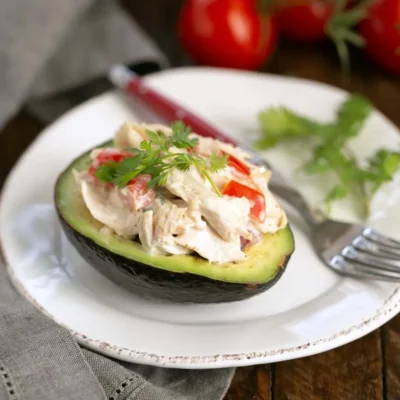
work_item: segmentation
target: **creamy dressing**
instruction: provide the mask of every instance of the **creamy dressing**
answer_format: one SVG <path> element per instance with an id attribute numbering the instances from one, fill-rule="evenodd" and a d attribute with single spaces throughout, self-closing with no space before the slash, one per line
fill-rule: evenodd
<path id="1" fill-rule="evenodd" d="M 122 237 L 129 238 L 133 237 L 139 233 L 139 228 L 141 213 L 136 212 L 132 212 L 124 197 L 117 188 L 107 188 L 103 185 L 99 185 L 89 179 L 81 179 L 81 193 L 87 207 L 94 218 L 105 225 L 109 227 Z"/>
<path id="2" fill-rule="evenodd" d="M 227 196 L 219 197 L 211 188 L 206 186 L 193 166 L 188 171 L 184 172 L 177 169 L 172 170 L 165 185 L 168 190 L 185 201 L 191 209 L 199 211 L 208 223 L 224 240 L 231 241 L 237 241 L 242 236 L 249 235 L 246 228 L 249 218 L 250 204 L 248 200 L 244 198 L 236 198 Z"/>
<path id="3" fill-rule="evenodd" d="M 251 214 L 252 203 L 246 197 L 218 196 L 209 181 L 192 165 L 186 172 L 173 167 L 170 172 L 164 186 L 137 196 L 134 191 L 101 182 L 92 176 L 86 171 L 75 174 L 84 202 L 93 217 L 117 234 L 125 238 L 134 239 L 138 237 L 145 251 L 151 254 L 174 255 L 195 253 L 213 263 L 223 263 L 242 260 L 246 257 L 244 244 L 250 245 L 260 240 L 265 233 L 273 233 L 287 225 L 287 219 L 285 213 L 268 188 L 270 172 L 249 163 L 247 154 L 240 149 L 213 139 L 196 136 L 200 140 L 195 150 L 200 155 L 206 157 L 222 151 L 235 157 L 248 167 L 250 172 L 246 175 L 229 165 L 221 170 L 210 174 L 217 187 L 222 192 L 227 183 L 233 180 L 256 190 L 264 196 L 265 204 L 265 218 L 261 221 L 256 220 Z M 160 125 L 133 124 L 128 122 L 121 126 L 115 134 L 114 143 L 117 148 L 123 149 L 139 147 L 142 141 L 148 139 L 147 130 L 160 130 L 167 135 L 171 134 L 170 128 Z M 90 154 L 94 161 L 102 150 L 97 148 Z M 184 152 L 184 150 L 172 148 L 173 152 Z"/>

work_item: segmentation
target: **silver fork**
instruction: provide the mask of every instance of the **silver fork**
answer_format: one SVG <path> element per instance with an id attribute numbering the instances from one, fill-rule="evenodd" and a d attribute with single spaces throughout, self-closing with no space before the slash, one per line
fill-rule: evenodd
<path id="1" fill-rule="evenodd" d="M 327 265 L 339 273 L 359 278 L 376 279 L 396 282 L 400 282 L 400 243 L 377 232 L 368 226 L 337 221 L 327 218 L 319 212 L 312 210 L 300 192 L 291 184 L 263 158 L 247 146 L 240 144 L 252 157 L 251 162 L 260 165 L 264 166 L 273 172 L 269 186 L 272 191 L 296 209 L 303 217 L 309 226 L 314 247 L 322 261 Z"/>

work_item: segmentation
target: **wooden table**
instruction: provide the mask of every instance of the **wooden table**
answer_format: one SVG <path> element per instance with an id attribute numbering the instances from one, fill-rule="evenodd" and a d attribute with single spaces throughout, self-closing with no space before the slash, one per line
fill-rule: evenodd
<path id="1" fill-rule="evenodd" d="M 400 400 L 400 315 L 399 315 L 383 327 L 352 343 L 325 353 L 301 359 L 262 366 L 238 368 L 225 400 L 334 400 L 369 400 L 377 399 Z M 400 78 L 387 75 L 360 54 L 355 54 L 353 61 L 353 72 L 350 80 L 344 81 L 340 75 L 338 62 L 333 47 L 327 43 L 316 46 L 300 46 L 282 42 L 272 61 L 262 70 L 272 73 L 302 77 L 324 82 L 366 95 L 384 114 L 400 127 Z M 141 25 L 157 42 L 170 59 L 173 66 L 185 65 L 188 61 L 177 41 L 175 33 L 175 25 L 178 12 L 182 0 L 148 0 L 144 1 L 124 0 L 123 3 Z M 42 128 L 41 124 L 22 110 L 5 128 L 0 137 L 0 187 L 9 170 L 21 153 Z"/>

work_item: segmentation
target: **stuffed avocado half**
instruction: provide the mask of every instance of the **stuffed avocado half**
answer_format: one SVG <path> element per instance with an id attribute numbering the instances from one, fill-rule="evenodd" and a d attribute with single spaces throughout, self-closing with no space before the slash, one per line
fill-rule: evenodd
<path id="1" fill-rule="evenodd" d="M 75 159 L 60 175 L 55 185 L 55 200 L 58 216 L 69 241 L 86 261 L 108 278 L 137 295 L 179 302 L 211 303 L 235 301 L 248 298 L 263 292 L 274 285 L 282 275 L 294 250 L 294 238 L 283 210 L 270 193 L 263 192 L 261 185 L 268 182 L 268 171 L 262 171 L 248 162 L 245 155 L 239 149 L 211 139 L 199 138 L 180 124 L 172 129 L 157 125 L 137 125 L 126 123 L 117 132 L 113 140 L 102 144 Z M 230 211 L 224 219 L 224 210 Z"/>

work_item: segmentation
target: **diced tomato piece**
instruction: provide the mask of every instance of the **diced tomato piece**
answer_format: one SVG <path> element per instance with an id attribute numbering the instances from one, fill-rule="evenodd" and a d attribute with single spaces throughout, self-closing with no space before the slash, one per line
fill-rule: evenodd
<path id="1" fill-rule="evenodd" d="M 94 175 L 96 171 L 97 167 L 95 167 L 92 163 L 90 167 L 89 166 L 89 171 L 88 171 L 90 175 L 94 176 Z"/>
<path id="2" fill-rule="evenodd" d="M 250 216 L 255 219 L 261 222 L 265 220 L 265 199 L 263 195 L 257 191 L 252 188 L 242 184 L 234 180 L 228 182 L 223 191 L 223 194 L 234 197 L 244 197 L 248 199 L 251 205 L 250 212 Z"/>
<path id="3" fill-rule="evenodd" d="M 132 153 L 118 149 L 114 148 L 106 148 L 98 153 L 89 168 L 89 174 L 94 175 L 98 167 L 111 161 L 120 162 L 124 159 L 128 157 L 132 157 L 133 155 Z"/>
<path id="4" fill-rule="evenodd" d="M 233 156 L 229 156 L 228 159 L 228 165 L 234 168 L 239 172 L 245 175 L 249 176 L 250 174 L 250 170 L 247 166 L 243 164 L 234 157 Z"/>
<path id="5" fill-rule="evenodd" d="M 117 162 L 121 162 L 124 159 L 128 157 L 132 157 L 133 155 L 132 153 L 118 149 L 114 149 L 112 148 L 110 149 L 106 149 L 102 151 L 97 155 L 96 159 L 100 164 L 101 165 L 111 161 Z"/>
<path id="6" fill-rule="evenodd" d="M 127 184 L 128 196 L 128 202 L 131 208 L 136 211 L 140 209 L 143 209 L 149 206 L 154 202 L 155 198 L 155 193 L 153 189 L 147 187 L 147 183 L 151 180 L 151 175 L 147 174 L 137 176 L 137 177 L 133 179 Z"/>
<path id="7" fill-rule="evenodd" d="M 228 159 L 227 161 L 228 165 L 234 168 L 239 172 L 247 176 L 250 176 L 250 168 L 241 161 L 232 155 L 228 155 Z M 224 152 L 223 152 L 223 154 L 228 154 Z"/>

